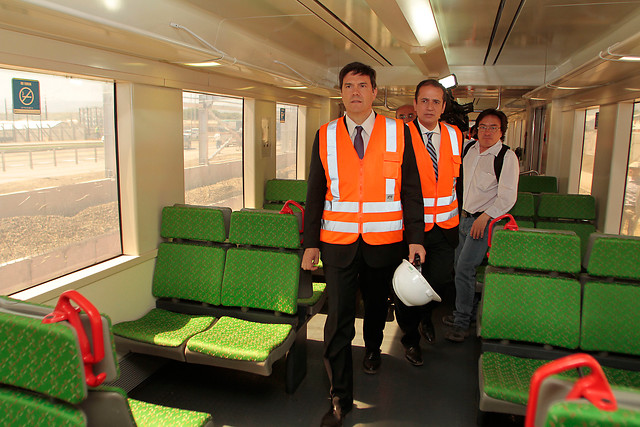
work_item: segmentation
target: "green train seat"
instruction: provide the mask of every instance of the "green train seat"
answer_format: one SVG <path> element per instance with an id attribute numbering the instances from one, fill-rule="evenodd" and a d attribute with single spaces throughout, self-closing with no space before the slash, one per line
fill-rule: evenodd
<path id="1" fill-rule="evenodd" d="M 537 211 L 537 219 L 536 228 L 542 229 L 569 230 L 574 232 L 581 238 L 581 256 L 585 255 L 590 234 L 596 231 L 595 221 L 596 215 L 595 198 L 589 195 L 569 194 L 541 194 L 539 197 L 539 203 Z"/>
<path id="2" fill-rule="evenodd" d="M 181 361 L 185 361 L 184 351 L 189 338 L 209 328 L 215 320 L 214 316 L 195 313 L 185 313 L 163 307 L 160 302 L 165 299 L 187 301 L 200 304 L 219 305 L 226 252 L 225 248 L 206 244 L 210 242 L 222 243 L 227 239 L 222 212 L 216 209 L 176 206 L 163 208 L 161 237 L 171 240 L 159 245 L 152 286 L 152 295 L 158 299 L 157 306 L 140 319 L 124 322 L 114 325 L 113 330 L 119 351 L 143 353 Z"/>
<path id="3" fill-rule="evenodd" d="M 480 411 L 500 412 L 524 415 L 530 378 L 534 371 L 547 360 L 566 354 L 578 347 L 580 336 L 580 319 L 581 287 L 577 277 L 580 270 L 580 240 L 573 232 L 525 229 L 517 231 L 498 230 L 493 234 L 488 267 L 486 273 L 478 330 L 482 340 L 482 353 L 479 361 Z"/>
<path id="4" fill-rule="evenodd" d="M 627 427 L 640 425 L 640 390 L 610 386 L 602 368 L 592 356 L 581 352 L 555 360 L 538 368 L 532 377 L 529 395 L 525 427 L 562 426 L 574 426 Z M 565 376 L 557 376 L 569 370 L 579 370 L 580 377 L 569 378 Z"/>
<path id="5" fill-rule="evenodd" d="M 306 180 L 276 179 L 271 179 L 266 182 L 265 187 L 264 209 L 280 211 L 286 201 L 291 200 L 295 201 L 304 206 L 306 201 L 307 185 Z"/>
<path id="6" fill-rule="evenodd" d="M 63 320 L 55 323 L 42 323 L 53 309 L 3 297 L 0 301 L 0 338 L 3 342 L 0 369 L 0 423 L 4 426 L 43 425 L 96 426 L 144 426 L 167 425 L 178 422 L 185 426 L 213 426 L 210 414 L 156 405 L 127 398 L 126 393 L 121 389 L 97 384 L 95 380 L 113 381 L 120 375 L 108 317 L 99 314 L 91 304 L 88 311 L 86 302 L 80 306 L 86 311 L 79 314 L 79 322 Z M 78 294 L 73 291 L 68 291 L 63 294 L 78 302 Z M 104 358 L 99 360 L 97 347 L 104 349 Z M 89 355 L 84 337 L 90 341 Z M 87 366 L 87 360 L 99 362 Z"/>

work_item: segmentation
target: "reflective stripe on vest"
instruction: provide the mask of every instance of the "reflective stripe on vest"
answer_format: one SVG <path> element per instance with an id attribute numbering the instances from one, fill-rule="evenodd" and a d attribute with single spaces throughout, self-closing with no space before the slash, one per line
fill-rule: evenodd
<path id="1" fill-rule="evenodd" d="M 435 215 L 437 223 L 441 223 L 456 217 L 458 214 L 458 209 L 456 206 L 456 208 L 448 212 L 440 213 L 436 215 Z M 433 224 L 434 220 L 434 215 L 430 214 L 429 215 L 425 215 L 424 218 L 425 223 L 428 223 Z"/>
<path id="2" fill-rule="evenodd" d="M 446 123 L 442 122 L 439 122 L 447 129 L 451 143 L 452 153 L 455 157 L 455 155 L 460 155 L 457 134 L 452 126 Z"/>
<path id="3" fill-rule="evenodd" d="M 348 243 L 357 239 L 358 233 L 395 233 L 386 237 L 382 234 L 378 237 L 369 239 L 375 244 L 393 243 L 402 239 L 402 204 L 399 198 L 400 174 L 402 152 L 398 153 L 399 148 L 404 150 L 404 140 L 398 141 L 398 137 L 403 131 L 396 120 L 377 116 L 369 143 L 377 144 L 366 149 L 364 159 L 352 158 L 353 153 L 346 149 L 346 141 L 347 131 L 342 118 L 332 121 L 326 125 L 326 157 L 322 160 L 323 150 L 321 146 L 321 160 L 326 161 L 326 172 L 329 184 L 324 206 L 323 218 L 321 222 L 321 240 L 330 243 Z M 361 188 L 361 181 L 365 175 L 370 177 L 374 168 L 381 171 L 372 184 L 377 187 Z M 340 167 L 344 168 L 342 187 L 351 200 L 342 200 L 341 189 Z M 387 178 L 382 171 L 384 165 L 386 171 L 391 165 L 391 171 L 399 171 L 394 178 Z M 351 237 L 337 235 L 334 233 L 349 233 Z M 384 146 L 380 145 L 383 137 L 385 141 Z M 371 147 L 370 156 L 366 155 Z M 386 165 L 387 160 L 392 164 Z M 369 199 L 364 202 L 363 197 Z M 395 176 L 392 173 L 386 176 Z M 363 236 L 366 242 L 368 237 Z M 359 201 L 352 200 L 357 197 Z"/>

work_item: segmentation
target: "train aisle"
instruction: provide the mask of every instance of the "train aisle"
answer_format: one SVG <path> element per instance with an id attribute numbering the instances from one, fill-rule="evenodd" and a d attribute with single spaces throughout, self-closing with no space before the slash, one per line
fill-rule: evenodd
<path id="1" fill-rule="evenodd" d="M 425 366 L 415 368 L 405 360 L 400 338 L 401 333 L 395 321 L 387 322 L 382 350 L 382 367 L 378 375 L 366 375 L 360 367 L 364 352 L 362 336 L 362 318 L 356 319 L 356 337 L 354 341 L 355 407 L 345 420 L 345 426 L 473 426 L 477 424 L 477 405 L 479 340 L 473 337 L 460 344 L 447 342 L 443 337 L 443 324 L 436 324 L 437 340 L 433 346 L 421 342 Z M 215 426 L 317 426 L 329 405 L 327 396 L 329 385 L 322 358 L 324 314 L 319 314 L 310 321 L 308 332 L 308 369 L 306 377 L 293 395 L 286 394 L 284 384 L 284 362 L 275 363 L 272 376 L 266 377 L 213 367 L 170 362 L 131 392 L 130 397 L 155 403 L 212 413 Z M 523 425 L 522 417 L 494 416 L 485 418 L 484 425 Z M 442 304 L 435 312 L 437 319 L 450 312 L 451 308 Z"/>

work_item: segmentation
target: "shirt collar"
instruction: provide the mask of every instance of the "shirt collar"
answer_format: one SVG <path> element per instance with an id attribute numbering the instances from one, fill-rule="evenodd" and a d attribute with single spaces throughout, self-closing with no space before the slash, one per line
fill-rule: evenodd
<path id="1" fill-rule="evenodd" d="M 373 130 L 376 116 L 372 109 L 371 113 L 360 126 L 362 126 L 364 131 L 370 136 Z M 352 135 L 355 131 L 355 127 L 358 126 L 349 116 L 345 114 L 346 123 L 349 134 Z"/>
<path id="2" fill-rule="evenodd" d="M 479 155 L 487 155 L 492 154 L 490 155 L 496 156 L 498 155 L 503 145 L 501 140 L 497 140 L 499 141 L 496 143 L 484 152 Z M 480 145 L 479 147 L 479 142 L 475 145 L 477 145 L 477 149 L 479 152 Z"/>
<path id="3" fill-rule="evenodd" d="M 422 135 L 428 132 L 433 132 L 431 133 L 440 135 L 440 124 L 439 122 L 435 128 L 432 131 L 428 130 L 419 120 L 417 121 Z"/>

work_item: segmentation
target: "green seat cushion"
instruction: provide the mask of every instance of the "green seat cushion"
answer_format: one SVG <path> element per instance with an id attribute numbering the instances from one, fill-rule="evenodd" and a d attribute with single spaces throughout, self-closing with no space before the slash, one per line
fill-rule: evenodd
<path id="1" fill-rule="evenodd" d="M 620 407 L 614 411 L 608 411 L 600 410 L 588 401 L 582 399 L 577 401 L 563 401 L 555 403 L 550 407 L 544 425 L 548 427 L 554 427 L 558 426 L 571 427 L 595 426 L 602 427 L 613 426 L 618 427 L 633 426 L 637 427 L 640 426 L 640 410 Z"/>
<path id="2" fill-rule="evenodd" d="M 215 357 L 237 360 L 252 361 L 265 361 L 271 351 L 283 343 L 292 330 L 292 326 L 288 324 L 270 324 L 254 322 L 230 317 L 221 317 L 212 328 L 191 338 L 186 345 L 189 350 Z"/>
<path id="3" fill-rule="evenodd" d="M 0 423 L 3 427 L 42 426 L 86 426 L 86 419 L 82 411 L 71 405 L 29 393 L 16 389 L 11 389 L 0 386 Z"/>
<path id="4" fill-rule="evenodd" d="M 242 211 L 234 211 L 231 216 L 231 222 L 229 240 L 233 244 L 261 246 L 266 247 L 294 249 L 300 248 L 300 235 L 298 218 L 294 215 L 280 214 L 276 212 Z"/>
<path id="5" fill-rule="evenodd" d="M 578 348 L 580 336 L 580 319 L 581 287 L 579 282 L 575 279 L 526 274 L 512 274 L 488 272 L 485 276 L 482 315 L 482 337 L 490 339 L 506 339 L 553 345 L 573 349 Z"/>
<path id="6" fill-rule="evenodd" d="M 228 250 L 222 287 L 222 304 L 226 306 L 246 307 L 277 311 L 290 314 L 295 314 L 297 307 L 297 301 L 300 265 L 300 256 L 296 253 L 240 248 L 233 248 Z"/>
<path id="7" fill-rule="evenodd" d="M 168 347 L 177 347 L 181 345 L 191 337 L 207 329 L 214 321 L 214 317 L 182 314 L 154 308 L 142 318 L 134 321 L 129 321 L 120 323 L 113 326 L 113 334 L 136 341 Z"/>
<path id="8" fill-rule="evenodd" d="M 132 399 L 128 399 L 131 411 L 137 426 L 144 427 L 163 427 L 171 425 L 185 427 L 198 427 L 204 425 L 211 420 L 211 415 L 206 413 L 186 410 L 176 408 L 157 405 Z"/>
<path id="9" fill-rule="evenodd" d="M 640 238 L 615 235 L 596 235 L 592 235 L 591 247 L 588 256 L 587 271 L 590 275 L 597 276 L 611 277 L 634 280 L 640 280 Z"/>
<path id="10" fill-rule="evenodd" d="M 298 304 L 305 305 L 313 305 L 319 301 L 323 294 L 326 288 L 326 283 L 315 283 L 315 281 L 312 285 L 313 289 L 313 293 L 311 297 L 298 299 Z"/>
<path id="11" fill-rule="evenodd" d="M 225 261 L 225 250 L 219 247 L 172 243 L 162 243 L 159 247 L 153 280 L 153 295 L 160 298 L 176 298 L 208 303 L 214 305 L 220 305 L 220 293 Z"/>
<path id="12" fill-rule="evenodd" d="M 2 383 L 34 391 L 75 404 L 86 398 L 87 394 L 84 372 L 77 336 L 67 323 L 42 324 L 40 319 L 0 312 L 0 379 Z"/>
<path id="13" fill-rule="evenodd" d="M 584 286 L 584 290 L 582 314 L 582 327 L 581 348 L 585 350 L 606 351 L 636 355 L 640 355 L 640 328 L 638 324 L 638 310 L 640 306 L 640 285 L 588 282 Z"/>
<path id="14" fill-rule="evenodd" d="M 212 208 L 192 206 L 172 206 L 163 208 L 162 215 L 161 236 L 165 238 L 177 238 L 203 241 L 224 242 L 226 239 L 226 233 L 222 211 Z"/>
<path id="15" fill-rule="evenodd" d="M 307 182 L 304 180 L 273 179 L 266 182 L 265 199 L 268 201 L 280 201 L 284 202 L 288 200 L 293 200 L 302 203 L 306 202 Z"/>
<path id="16" fill-rule="evenodd" d="M 498 353 L 486 352 L 481 355 L 480 363 L 482 368 L 483 380 L 483 390 L 489 397 L 518 404 L 524 405 L 528 402 L 529 389 L 531 378 L 535 370 L 549 361 L 545 360 L 522 358 Z M 577 374 L 573 371 L 568 371 L 560 374 L 561 377 L 572 378 L 576 378 Z"/>
<path id="17" fill-rule="evenodd" d="M 573 231 L 580 239 L 580 256 L 582 257 L 586 252 L 590 235 L 596 231 L 595 225 L 589 223 L 571 222 L 557 221 L 559 222 L 549 221 L 541 221 L 536 222 L 536 228 L 540 229 Z"/>
<path id="18" fill-rule="evenodd" d="M 581 268 L 580 239 L 574 233 L 533 230 L 521 230 L 517 231 L 497 230 L 493 233 L 489 258 L 489 265 L 506 268 L 515 268 L 545 271 L 553 271 L 571 273 L 579 273 Z"/>

